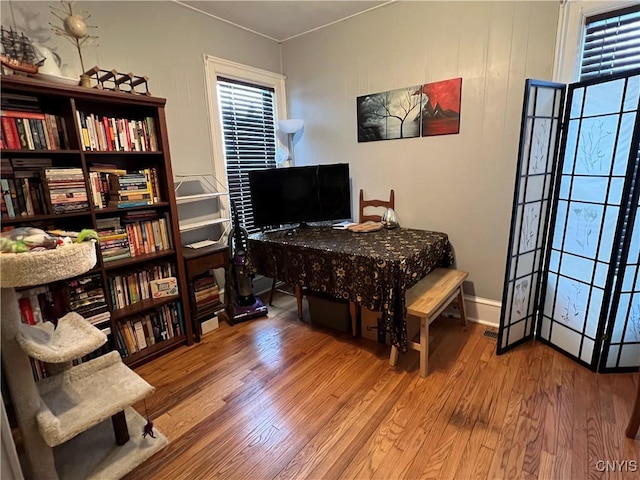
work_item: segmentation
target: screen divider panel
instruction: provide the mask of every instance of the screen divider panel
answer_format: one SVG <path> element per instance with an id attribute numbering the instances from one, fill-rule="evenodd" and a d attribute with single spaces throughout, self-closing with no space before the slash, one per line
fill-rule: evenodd
<path id="1" fill-rule="evenodd" d="M 620 264 L 617 270 L 614 292 L 611 304 L 610 320 L 604 340 L 603 352 L 598 371 L 636 371 L 640 363 L 640 215 L 638 211 L 640 207 L 640 149 L 636 154 L 633 186 L 631 195 L 632 199 L 626 220 L 625 237 L 629 237 L 625 242 L 620 258 Z M 636 138 L 640 136 L 640 132 L 636 131 Z M 640 125 L 635 129 L 640 130 Z"/>
<path id="2" fill-rule="evenodd" d="M 603 350 L 603 355 L 600 365 L 600 371 L 620 371 L 624 370 L 635 371 L 640 363 L 640 216 L 637 211 L 640 206 L 636 201 L 636 212 L 634 225 L 626 265 L 620 269 L 621 274 L 616 278 L 616 291 L 612 302 L 611 323 L 607 336 L 607 341 Z"/>
<path id="3" fill-rule="evenodd" d="M 551 239 L 541 300 L 542 314 L 539 338 L 586 366 L 595 370 L 600 356 L 604 326 L 609 314 L 616 261 L 620 256 L 620 252 L 625 214 L 628 209 L 635 160 L 637 153 L 637 114 L 638 104 L 637 81 L 621 76 L 605 80 L 600 79 L 569 85 L 562 155 L 556 188 L 556 207 L 551 220 Z"/>
<path id="4" fill-rule="evenodd" d="M 565 84 L 527 80 L 523 105 L 520 140 L 510 233 L 497 346 L 498 355 L 532 338 L 537 320 L 542 268 L 545 257 L 544 253 L 548 235 L 548 222 L 560 132 L 560 123 L 564 101 Z"/>

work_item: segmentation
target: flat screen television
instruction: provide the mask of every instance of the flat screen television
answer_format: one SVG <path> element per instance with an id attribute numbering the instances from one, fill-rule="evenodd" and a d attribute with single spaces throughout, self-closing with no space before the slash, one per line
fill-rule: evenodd
<path id="1" fill-rule="evenodd" d="M 269 227 L 287 224 L 329 221 L 351 219 L 351 201 L 349 175 L 349 164 L 336 164 L 266 169 L 249 171 L 249 183 L 255 226 L 260 227 Z"/>

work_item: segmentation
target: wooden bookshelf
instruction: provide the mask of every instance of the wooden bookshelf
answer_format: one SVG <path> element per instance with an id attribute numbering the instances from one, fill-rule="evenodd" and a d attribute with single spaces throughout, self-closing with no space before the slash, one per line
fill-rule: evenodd
<path id="1" fill-rule="evenodd" d="M 3 208 L 1 220 L 3 229 L 26 226 L 48 227 L 71 231 L 86 228 L 97 229 L 99 220 L 115 218 L 125 219 L 127 215 L 156 212 L 166 225 L 170 248 L 106 262 L 100 258 L 93 272 L 99 272 L 111 318 L 108 323 L 113 333 L 131 318 L 166 305 L 179 304 L 175 310 L 182 312 L 182 333 L 124 357 L 125 364 L 139 365 L 182 345 L 191 345 L 194 340 L 189 302 L 183 300 L 188 292 L 182 250 L 165 113 L 165 98 L 61 85 L 15 75 L 2 75 L 2 97 L 28 97 L 48 118 L 53 117 L 63 124 L 68 142 L 60 149 L 24 148 L 5 148 L 0 152 L 3 159 L 20 159 L 23 166 L 33 159 L 51 159 L 51 168 L 81 168 L 87 195 L 88 208 L 81 211 L 70 211 L 54 214 L 50 198 L 43 197 L 49 204 L 42 207 L 49 212 L 9 218 L 7 209 Z M 159 198 L 151 205 L 138 205 L 119 208 L 110 205 L 97 209 L 92 197 L 92 181 L 90 177 L 92 167 L 107 164 L 126 171 L 154 170 Z M 109 276 L 142 270 L 168 261 L 176 272 L 179 294 L 169 297 L 141 300 L 120 309 L 115 308 L 109 288 Z M 97 119 L 105 119 L 105 129 L 109 126 L 109 119 L 121 119 L 134 125 L 131 133 L 137 136 L 127 147 L 133 150 L 118 150 L 112 135 L 111 149 L 101 148 L 87 149 L 82 120 L 91 114 Z M 136 132 L 135 125 L 140 125 L 140 138 Z M 105 130 L 99 145 L 104 146 Z M 136 145 L 147 151 L 135 151 Z M 17 105 L 10 110 L 22 111 Z"/>

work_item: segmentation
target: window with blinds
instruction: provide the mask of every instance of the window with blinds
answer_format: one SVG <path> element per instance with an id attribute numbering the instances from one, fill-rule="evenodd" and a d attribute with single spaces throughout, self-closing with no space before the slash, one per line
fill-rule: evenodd
<path id="1" fill-rule="evenodd" d="M 217 76 L 217 89 L 222 125 L 229 196 L 235 203 L 240 223 L 250 234 L 258 231 L 254 224 L 249 187 L 248 172 L 252 170 L 263 169 L 275 167 L 276 140 L 275 99 L 275 92 L 273 88 L 243 82 Z"/>
<path id="2" fill-rule="evenodd" d="M 622 71 L 640 67 L 640 4 L 630 7 L 601 14 L 587 17 L 585 25 L 580 72 L 580 81 L 600 76 L 611 75 Z"/>

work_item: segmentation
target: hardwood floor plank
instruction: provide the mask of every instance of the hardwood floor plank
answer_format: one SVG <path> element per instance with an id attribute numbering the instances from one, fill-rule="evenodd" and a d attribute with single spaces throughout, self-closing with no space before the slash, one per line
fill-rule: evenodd
<path id="1" fill-rule="evenodd" d="M 541 480 L 555 480 L 557 477 L 554 476 L 555 455 L 553 455 L 544 450 L 540 454 L 540 464 L 539 473 L 537 477 Z"/>
<path id="2" fill-rule="evenodd" d="M 343 406 L 342 398 L 349 397 L 364 386 L 366 382 L 353 382 L 347 374 L 349 371 L 360 372 L 362 378 L 367 382 L 372 382 L 379 378 L 383 373 L 379 366 L 371 362 L 370 356 L 361 350 L 355 349 L 356 355 L 351 362 L 342 361 L 338 368 L 327 371 L 329 378 L 324 380 L 319 377 L 316 378 L 317 387 L 309 391 L 301 401 L 291 405 L 286 405 L 283 414 L 272 425 L 279 432 L 260 445 L 259 451 L 244 451 L 238 457 L 239 462 L 235 462 L 232 468 L 225 469 L 235 476 L 243 478 L 271 478 L 278 474 L 282 469 L 299 450 L 308 443 L 309 439 L 327 423 Z M 224 477 L 224 469 L 219 472 Z M 345 348 L 342 344 L 338 348 Z"/>
<path id="3" fill-rule="evenodd" d="M 413 380 L 409 375 L 389 370 L 380 380 L 390 377 L 382 385 L 376 384 L 368 393 L 362 406 L 368 403 L 368 407 L 353 409 L 359 414 L 351 421 L 344 422 L 348 427 L 334 445 L 331 455 L 327 455 L 310 473 L 311 478 L 325 477 L 330 478 L 341 478 L 344 471 L 386 415 L 403 392 Z M 384 401 L 380 399 L 384 395 L 393 402 Z M 386 389 L 387 394 L 383 393 Z"/>
<path id="4" fill-rule="evenodd" d="M 434 424 L 434 428 L 422 444 L 407 474 L 410 478 L 416 475 L 422 478 L 436 478 L 448 456 L 451 452 L 450 447 L 454 440 L 455 436 L 458 432 L 466 436 L 470 435 L 469 420 L 467 416 L 468 402 L 467 396 L 475 386 L 484 364 L 477 362 L 472 362 L 465 366 L 469 371 L 462 373 L 447 401 L 443 402 L 443 407 Z M 486 343 L 482 340 L 475 345 L 471 354 L 472 359 L 478 359 L 486 348 Z"/>
<path id="5" fill-rule="evenodd" d="M 492 410 L 499 401 L 499 389 L 492 388 L 493 385 L 502 385 L 508 369 L 502 367 L 501 359 L 495 355 L 495 342 L 490 342 L 484 353 L 489 353 L 482 377 L 482 381 L 474 394 L 474 405 L 477 411 L 474 416 L 475 420 L 467 443 L 459 447 L 463 451 L 460 461 L 455 470 L 451 461 L 447 462 L 450 472 L 455 471 L 452 477 L 441 470 L 442 478 L 469 478 L 473 477 L 480 452 L 487 438 L 491 433 L 490 417 Z"/>
<path id="6" fill-rule="evenodd" d="M 634 397 L 637 374 L 601 375 L 592 372 L 540 342 L 530 342 L 498 357 L 495 353 L 495 341 L 482 336 L 483 326 L 471 323 L 466 329 L 450 319 L 439 319 L 431 325 L 430 370 L 428 378 L 419 378 L 416 351 L 400 356 L 397 368 L 388 367 L 389 346 L 311 326 L 297 320 L 294 298 L 278 295 L 268 317 L 230 326 L 224 323 L 195 346 L 180 348 L 135 370 L 158 390 L 145 401 L 153 422 L 171 440 L 167 447 L 126 476 L 124 480 L 145 479 L 349 479 L 544 479 L 633 478 L 634 472 L 598 472 L 596 460 L 627 461 L 640 459 L 640 442 L 623 437 Z M 143 403 L 134 406 L 144 415 Z"/>

